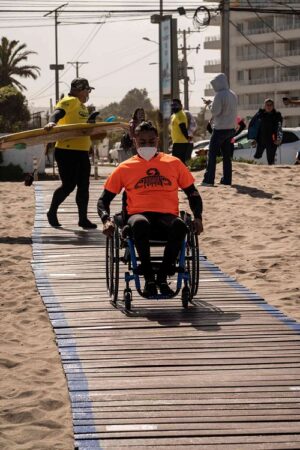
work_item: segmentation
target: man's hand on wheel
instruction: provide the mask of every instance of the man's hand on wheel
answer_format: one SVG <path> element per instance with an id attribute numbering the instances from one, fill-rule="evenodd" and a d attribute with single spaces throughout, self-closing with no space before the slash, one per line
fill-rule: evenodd
<path id="1" fill-rule="evenodd" d="M 202 220 L 199 218 L 195 218 L 193 223 L 194 225 L 194 230 L 197 235 L 200 235 L 203 231 L 203 227 Z"/>
<path id="2" fill-rule="evenodd" d="M 108 237 L 112 237 L 114 234 L 115 226 L 113 222 L 109 219 L 108 220 L 107 219 L 103 225 L 103 229 L 102 230 L 103 234 L 107 236 Z"/>

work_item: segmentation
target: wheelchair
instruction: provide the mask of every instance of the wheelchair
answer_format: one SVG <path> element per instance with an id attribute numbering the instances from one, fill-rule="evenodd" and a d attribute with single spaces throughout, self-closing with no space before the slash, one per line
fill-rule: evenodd
<path id="1" fill-rule="evenodd" d="M 193 228 L 192 216 L 185 211 L 181 211 L 180 216 L 187 226 L 187 234 L 183 242 L 176 262 L 175 271 L 175 276 L 176 288 L 173 294 L 168 296 L 159 294 L 153 297 L 147 297 L 143 294 L 142 285 L 144 282 L 139 278 L 142 274 L 140 270 L 139 261 L 135 248 L 133 239 L 130 232 L 130 227 L 123 222 L 122 213 L 114 214 L 113 221 L 115 225 L 114 235 L 106 238 L 106 283 L 107 289 L 112 305 L 116 307 L 118 306 L 119 295 L 123 288 L 122 299 L 126 311 L 131 311 L 132 295 L 132 290 L 129 283 L 134 282 L 137 293 L 142 297 L 150 299 L 167 299 L 175 297 L 181 292 L 181 300 L 183 309 L 187 309 L 193 298 L 198 292 L 199 280 L 199 250 L 198 237 Z M 150 242 L 151 254 L 151 263 L 154 274 L 158 273 L 162 261 L 163 251 L 167 241 L 165 240 L 159 240 L 158 236 L 151 236 Z M 152 249 L 163 247 L 160 255 Z M 121 264 L 126 267 L 122 276 L 120 268 Z"/>

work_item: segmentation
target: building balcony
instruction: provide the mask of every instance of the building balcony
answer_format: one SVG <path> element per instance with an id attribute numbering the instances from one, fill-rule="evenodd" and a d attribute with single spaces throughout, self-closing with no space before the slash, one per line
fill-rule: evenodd
<path id="1" fill-rule="evenodd" d="M 220 73 L 221 71 L 221 64 L 220 60 L 208 60 L 210 61 L 206 61 L 204 67 L 204 73 Z"/>
<path id="2" fill-rule="evenodd" d="M 257 104 L 249 104 L 247 105 L 243 104 L 239 104 L 238 106 L 239 110 L 254 110 L 256 111 L 263 107 L 263 104 L 261 103 Z"/>
<path id="3" fill-rule="evenodd" d="M 277 32 L 291 30 L 296 30 L 300 28 L 300 23 L 298 22 L 293 22 L 291 23 L 279 24 L 273 27 Z M 274 33 L 270 27 L 266 26 L 261 26 L 263 27 L 254 28 L 246 30 L 244 30 L 245 35 L 265 34 L 270 33 Z"/>
<path id="4" fill-rule="evenodd" d="M 245 55 L 239 55 L 237 56 L 237 60 L 242 61 L 250 61 L 263 59 L 267 59 L 269 60 L 267 55 L 264 53 L 259 51 L 255 54 Z M 269 56 L 275 57 L 273 54 L 269 53 L 268 52 Z"/>
<path id="5" fill-rule="evenodd" d="M 276 81 L 275 77 L 273 78 L 260 78 L 249 80 L 239 80 L 238 83 L 240 85 L 255 85 L 268 84 L 272 84 L 276 83 Z"/>
<path id="6" fill-rule="evenodd" d="M 279 77 L 265 78 L 257 78 L 250 80 L 240 80 L 239 79 L 238 84 L 243 85 L 254 85 L 269 84 L 280 83 L 293 82 L 300 81 L 300 74 L 292 76 L 290 75 L 280 75 Z"/>
<path id="7" fill-rule="evenodd" d="M 287 50 L 277 51 L 276 53 L 276 57 L 282 57 L 295 56 L 299 56 L 300 54 L 300 48 L 295 48 L 297 49 Z"/>
<path id="8" fill-rule="evenodd" d="M 219 50 L 221 49 L 221 45 L 220 36 L 209 36 L 205 38 L 204 45 L 204 49 Z"/>
<path id="9" fill-rule="evenodd" d="M 267 59 L 269 62 L 268 55 L 274 58 L 290 57 L 295 56 L 299 56 L 300 54 L 300 48 L 296 48 L 298 49 L 288 50 L 284 50 L 278 51 L 274 54 L 273 52 L 268 52 L 266 51 L 265 53 L 258 51 L 257 53 L 248 55 L 239 55 L 237 56 L 237 60 L 242 61 L 249 61 Z"/>

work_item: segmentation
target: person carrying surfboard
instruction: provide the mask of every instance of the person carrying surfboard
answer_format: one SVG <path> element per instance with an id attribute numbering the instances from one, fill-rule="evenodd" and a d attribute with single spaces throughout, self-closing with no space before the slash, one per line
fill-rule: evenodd
<path id="1" fill-rule="evenodd" d="M 55 159 L 57 163 L 62 184 L 59 188 L 55 190 L 47 216 L 49 224 L 53 227 L 60 227 L 61 225 L 58 220 L 57 213 L 59 207 L 72 191 L 77 187 L 76 200 L 79 217 L 78 226 L 87 229 L 94 229 L 98 227 L 88 219 L 87 215 L 89 196 L 89 182 L 91 167 L 89 157 L 89 152 L 91 145 L 91 139 L 88 135 L 64 140 L 58 140 L 55 145 Z M 56 105 L 54 111 L 50 117 L 48 123 L 43 129 L 50 130 L 56 125 L 62 125 L 84 123 L 88 122 L 89 113 L 85 103 L 88 101 L 90 92 L 94 88 L 90 86 L 88 80 L 84 78 L 75 78 L 71 83 L 70 93 L 62 98 Z"/>

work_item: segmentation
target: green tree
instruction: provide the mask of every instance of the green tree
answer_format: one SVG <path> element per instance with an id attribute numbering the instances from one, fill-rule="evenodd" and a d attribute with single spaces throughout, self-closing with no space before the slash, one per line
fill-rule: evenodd
<path id="1" fill-rule="evenodd" d="M 120 117 L 124 120 L 129 120 L 136 108 L 144 108 L 145 111 L 152 111 L 154 108 L 148 96 L 148 93 L 146 89 L 140 89 L 134 88 L 128 92 L 120 102 L 121 103 L 114 102 L 110 104 L 104 108 L 100 111 L 100 115 L 104 118 L 111 115 L 115 115 Z"/>
<path id="2" fill-rule="evenodd" d="M 27 124 L 30 118 L 30 113 L 27 106 L 27 101 L 24 95 L 14 87 L 10 85 L 11 86 L 0 87 L 0 132 L 3 133 L 15 132 L 23 130 L 27 128 Z"/>
<path id="3" fill-rule="evenodd" d="M 21 91 L 27 88 L 19 82 L 15 77 L 15 76 L 23 78 L 31 78 L 36 79 L 40 72 L 40 68 L 37 66 L 27 64 L 23 65 L 22 64 L 27 61 L 29 55 L 37 53 L 26 49 L 26 44 L 19 44 L 19 41 L 14 40 L 10 41 L 5 37 L 2 37 L 0 47 L 0 87 L 11 85 L 18 87 Z"/>

